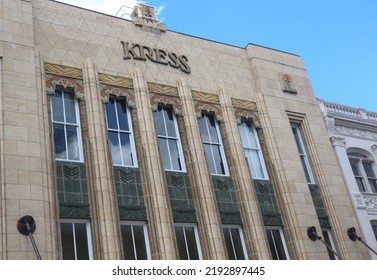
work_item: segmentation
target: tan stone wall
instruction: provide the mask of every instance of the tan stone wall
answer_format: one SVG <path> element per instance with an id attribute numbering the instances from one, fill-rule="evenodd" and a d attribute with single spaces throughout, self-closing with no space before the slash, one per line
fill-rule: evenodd
<path id="1" fill-rule="evenodd" d="M 266 259 L 270 256 L 254 190 L 244 157 L 230 98 L 256 102 L 264 138 L 272 180 L 281 210 L 290 256 L 294 259 L 328 259 L 326 249 L 306 236 L 306 227 L 314 225 L 319 231 L 319 224 L 289 123 L 290 117 L 298 114 L 302 119 L 303 131 L 312 165 L 329 217 L 338 252 L 345 259 L 367 259 L 367 254 L 348 239 L 346 229 L 357 224 L 334 153 L 329 142 L 326 130 L 305 66 L 298 56 L 253 45 L 242 48 L 227 45 L 169 31 L 160 33 L 144 31 L 129 21 L 46 0 L 2 0 L 3 26 L 0 45 L 0 224 L 0 259 L 34 259 L 34 253 L 28 238 L 17 232 L 16 223 L 21 216 L 28 214 L 35 218 L 37 225 L 35 237 L 43 259 L 56 259 L 61 257 L 54 162 L 52 150 L 51 127 L 44 69 L 45 62 L 83 69 L 85 98 L 80 107 L 85 125 L 85 145 L 91 206 L 95 259 L 122 259 L 119 221 L 113 176 L 111 168 L 104 110 L 98 84 L 98 72 L 133 79 L 136 97 L 136 109 L 133 113 L 137 127 L 138 155 L 147 212 L 152 255 L 154 259 L 178 259 L 170 203 L 157 141 L 147 82 L 177 87 L 183 110 L 180 127 L 187 135 L 187 162 L 197 213 L 199 233 L 204 257 L 208 259 L 227 259 L 227 254 L 209 170 L 203 150 L 191 91 L 206 92 L 220 97 L 218 107 L 224 118 L 222 129 L 232 176 L 238 196 L 249 257 L 255 259 Z M 191 69 L 190 75 L 166 65 L 140 60 L 124 60 L 121 41 L 127 41 L 186 55 Z"/>

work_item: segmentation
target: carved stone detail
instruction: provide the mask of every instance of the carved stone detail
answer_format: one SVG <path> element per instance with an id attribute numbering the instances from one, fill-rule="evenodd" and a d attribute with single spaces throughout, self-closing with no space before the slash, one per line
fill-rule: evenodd
<path id="1" fill-rule="evenodd" d="M 337 136 L 334 136 L 330 137 L 330 139 L 332 146 L 336 146 L 345 147 L 346 145 L 346 139 L 343 137 Z"/>

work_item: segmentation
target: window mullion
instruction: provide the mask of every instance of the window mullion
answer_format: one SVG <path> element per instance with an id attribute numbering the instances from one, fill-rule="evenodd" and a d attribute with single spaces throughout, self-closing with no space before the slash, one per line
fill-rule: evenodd
<path id="1" fill-rule="evenodd" d="M 74 250 L 75 256 L 75 260 L 79 259 L 77 257 L 77 249 L 76 238 L 76 234 L 75 223 L 73 222 L 72 224 L 73 234 Z"/>

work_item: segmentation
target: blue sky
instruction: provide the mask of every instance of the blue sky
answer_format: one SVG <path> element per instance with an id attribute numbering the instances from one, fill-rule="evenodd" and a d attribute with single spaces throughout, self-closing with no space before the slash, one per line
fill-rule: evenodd
<path id="1" fill-rule="evenodd" d="M 299 55 L 307 67 L 316 96 L 328 101 L 377 112 L 377 0 L 317 0 L 313 1 L 293 0 L 240 0 L 236 1 L 194 0 L 187 1 L 169 0 L 148 0 L 147 3 L 159 9 L 159 19 L 166 24 L 167 29 L 232 45 L 243 47 L 251 43 Z M 110 14 L 114 16 L 122 5 L 137 1 L 131 0 L 58 0 L 60 1 Z"/>

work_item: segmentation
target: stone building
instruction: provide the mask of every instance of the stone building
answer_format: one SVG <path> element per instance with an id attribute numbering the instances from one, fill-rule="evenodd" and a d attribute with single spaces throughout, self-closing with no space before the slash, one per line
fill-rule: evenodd
<path id="1" fill-rule="evenodd" d="M 377 167 L 377 113 L 334 103 L 319 99 L 319 102 L 329 134 L 329 136 L 341 168 L 350 197 L 354 206 L 360 227 L 360 231 L 358 234 L 373 250 L 377 252 Z M 377 256 L 370 250 L 370 257 L 377 260 Z"/>
<path id="2" fill-rule="evenodd" d="M 23 235 L 19 225 L 32 235 L 42 259 L 337 259 L 370 259 L 366 248 L 348 239 L 347 228 L 354 227 L 359 231 L 357 219 L 304 64 L 297 55 L 252 44 L 242 47 L 232 46 L 168 30 L 157 18 L 155 8 L 142 4 L 135 8 L 131 21 L 48 0 L 1 0 L 0 37 L 0 237 L 0 259 L 36 259 L 36 253 L 28 236 Z M 314 226 L 322 240 L 313 241 L 308 238 L 307 229 Z M 319 241 L 326 242 L 337 254 L 323 246 Z M 25 224 L 25 216 L 34 218 Z"/>

